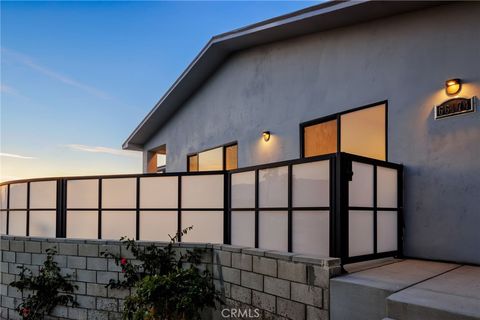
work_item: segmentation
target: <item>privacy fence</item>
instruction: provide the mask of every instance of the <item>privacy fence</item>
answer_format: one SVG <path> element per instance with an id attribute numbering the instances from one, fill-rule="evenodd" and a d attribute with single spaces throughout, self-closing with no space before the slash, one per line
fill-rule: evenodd
<path id="1" fill-rule="evenodd" d="M 8 182 L 1 185 L 1 230 L 3 234 L 23 236 L 95 239 L 118 239 L 122 236 L 143 240 L 167 241 L 179 231 L 190 226 L 195 227 L 180 240 L 186 242 L 220 243 L 323 256 L 340 257 L 345 263 L 401 254 L 403 186 L 403 167 L 397 164 L 341 153 L 269 164 L 230 171 L 77 177 L 38 179 Z"/>

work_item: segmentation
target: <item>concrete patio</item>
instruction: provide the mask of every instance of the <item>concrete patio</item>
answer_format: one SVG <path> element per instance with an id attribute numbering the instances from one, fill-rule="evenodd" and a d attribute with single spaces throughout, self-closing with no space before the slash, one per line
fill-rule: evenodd
<path id="1" fill-rule="evenodd" d="M 366 319 L 370 320 L 379 319 L 411 320 L 430 319 L 440 320 L 465 319 L 480 319 L 480 267 L 457 264 L 436 262 L 420 260 L 392 260 L 369 267 L 364 265 L 351 268 L 349 274 L 335 278 L 331 280 L 331 319 Z"/>

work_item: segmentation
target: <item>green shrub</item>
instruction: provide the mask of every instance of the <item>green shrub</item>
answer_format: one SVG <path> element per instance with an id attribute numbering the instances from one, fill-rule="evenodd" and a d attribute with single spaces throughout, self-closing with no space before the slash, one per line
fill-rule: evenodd
<path id="1" fill-rule="evenodd" d="M 123 257 L 106 252 L 102 253 L 105 257 L 115 259 L 116 264 L 120 266 L 125 276 L 120 280 L 111 280 L 106 287 L 132 289 L 132 294 L 126 298 L 123 313 L 123 319 L 138 320 L 143 319 L 147 320 L 200 319 L 203 310 L 209 307 L 215 307 L 215 302 L 221 302 L 217 293 L 214 288 L 211 273 L 207 270 L 201 271 L 198 267 L 201 256 L 205 251 L 201 249 L 188 250 L 182 254 L 175 250 L 175 244 L 179 237 L 178 233 L 164 248 L 156 245 L 139 246 L 134 240 L 124 238 L 120 239 L 132 253 L 135 258 L 133 262 Z M 183 230 L 180 235 L 186 234 L 192 227 Z"/>
<path id="2" fill-rule="evenodd" d="M 23 266 L 17 267 L 21 269 L 19 281 L 10 282 L 10 286 L 19 289 L 24 297 L 21 304 L 16 307 L 16 310 L 23 319 L 32 320 L 43 319 L 45 315 L 49 315 L 57 305 L 67 306 L 68 305 L 75 306 L 79 305 L 74 300 L 73 296 L 68 293 L 73 293 L 77 286 L 70 283 L 70 275 L 62 276 L 60 273 L 60 269 L 54 259 L 56 253 L 56 249 L 47 249 L 47 258 L 40 270 L 38 275 L 34 276 L 31 270 Z"/>

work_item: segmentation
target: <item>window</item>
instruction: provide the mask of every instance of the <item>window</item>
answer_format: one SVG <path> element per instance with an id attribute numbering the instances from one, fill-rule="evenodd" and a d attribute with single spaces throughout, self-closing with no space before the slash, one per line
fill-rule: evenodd
<path id="1" fill-rule="evenodd" d="M 387 105 L 385 101 L 381 103 L 341 113 L 320 119 L 301 124 L 301 130 L 303 137 L 302 152 L 302 156 L 307 157 L 315 156 L 333 153 L 340 151 L 386 161 L 387 150 L 386 145 L 386 130 L 387 126 L 386 111 Z"/>
<path id="2" fill-rule="evenodd" d="M 193 154 L 187 156 L 187 169 L 189 172 L 204 171 L 229 170 L 237 169 L 238 165 L 237 155 L 238 149 L 238 145 L 234 143 L 210 149 Z"/>
<path id="3" fill-rule="evenodd" d="M 166 145 L 163 145 L 159 147 L 149 151 L 148 154 L 148 159 L 147 172 L 150 173 L 164 173 L 166 169 Z"/>

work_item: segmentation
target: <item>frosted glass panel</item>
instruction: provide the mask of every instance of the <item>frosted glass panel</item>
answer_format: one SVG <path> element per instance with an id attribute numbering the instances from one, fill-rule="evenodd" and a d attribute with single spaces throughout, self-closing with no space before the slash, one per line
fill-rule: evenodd
<path id="1" fill-rule="evenodd" d="M 30 187 L 30 208 L 35 208 L 56 209 L 56 200 L 57 196 L 56 192 L 57 186 L 57 181 L 42 181 L 40 182 L 31 182 Z"/>
<path id="2" fill-rule="evenodd" d="M 231 214 L 231 241 L 233 245 L 236 245 L 250 247 L 255 247 L 255 213 L 252 211 L 233 211 Z"/>
<path id="3" fill-rule="evenodd" d="M 6 234 L 7 220 L 7 213 L 6 211 L 2 211 L 1 213 L 0 211 L 0 233 L 2 234 Z"/>
<path id="4" fill-rule="evenodd" d="M 252 171 L 247 172 L 232 174 L 231 179 L 231 204 L 232 208 L 255 208 L 255 173 L 256 172 Z"/>
<path id="5" fill-rule="evenodd" d="M 182 176 L 182 208 L 224 208 L 224 196 L 223 191 L 224 179 L 224 175 L 201 175 L 197 176 Z"/>
<path id="6" fill-rule="evenodd" d="M 381 252 L 396 251 L 397 249 L 397 211 L 377 211 L 377 252 Z"/>
<path id="7" fill-rule="evenodd" d="M 353 175 L 352 179 L 349 183 L 349 206 L 368 207 L 373 207 L 373 165 L 365 164 L 357 162 L 352 162 Z"/>
<path id="8" fill-rule="evenodd" d="M 98 183 L 99 183 L 97 179 L 91 179 L 87 180 L 67 180 L 67 208 L 98 208 Z"/>
<path id="9" fill-rule="evenodd" d="M 67 231 L 66 229 L 67 238 L 98 239 L 98 211 L 68 211 L 67 214 Z"/>
<path id="10" fill-rule="evenodd" d="M 292 245 L 293 252 L 298 253 L 315 255 L 327 257 L 330 257 L 329 242 L 329 211 L 293 211 L 292 216 Z"/>
<path id="11" fill-rule="evenodd" d="M 56 238 L 56 211 L 30 211 L 30 220 L 29 235 L 35 237 L 35 236 L 42 237 L 49 237 Z"/>
<path id="12" fill-rule="evenodd" d="M 170 241 L 169 234 L 172 238 L 176 235 L 177 231 L 177 218 L 178 216 L 177 211 L 141 211 L 140 214 L 140 240 L 165 241 Z"/>
<path id="13" fill-rule="evenodd" d="M 6 209 L 7 207 L 7 195 L 8 191 L 7 189 L 7 185 L 3 185 L 5 186 L 0 186 L 0 209 Z"/>
<path id="14" fill-rule="evenodd" d="M 292 191 L 293 201 L 293 206 L 296 207 L 329 206 L 329 160 L 324 161 L 320 161 L 295 165 L 292 168 L 292 173 L 293 187 Z"/>
<path id="15" fill-rule="evenodd" d="M 19 184 L 14 184 L 10 185 L 10 209 L 26 209 L 27 205 L 27 183 L 21 183 Z"/>
<path id="16" fill-rule="evenodd" d="M 182 242 L 195 242 L 218 243 L 223 243 L 223 211 L 182 211 L 182 230 L 188 227 L 193 226 L 192 230 L 182 237 Z"/>
<path id="17" fill-rule="evenodd" d="M 377 206 L 385 208 L 389 207 L 392 208 L 397 208 L 397 179 L 398 173 L 396 169 L 381 167 L 377 166 Z"/>
<path id="18" fill-rule="evenodd" d="M 178 204 L 178 177 L 171 177 L 168 176 L 164 177 L 158 177 L 140 178 L 140 208 L 177 208 Z"/>
<path id="19" fill-rule="evenodd" d="M 308 157 L 333 153 L 337 152 L 337 121 L 336 119 L 305 127 L 304 130 L 304 156 Z"/>
<path id="20" fill-rule="evenodd" d="M 369 211 L 349 211 L 349 257 L 364 255 L 373 253 L 374 241 L 374 233 L 373 226 L 374 222 L 373 217 L 373 212 Z"/>
<path id="21" fill-rule="evenodd" d="M 125 236 L 130 239 L 135 239 L 136 235 L 136 211 L 102 211 L 102 239 L 111 239 L 118 240 L 122 237 Z"/>
<path id="22" fill-rule="evenodd" d="M 12 211 L 10 212 L 9 221 L 9 235 L 13 235 L 24 236 L 26 235 L 26 211 Z"/>
<path id="23" fill-rule="evenodd" d="M 284 251 L 288 251 L 288 216 L 286 211 L 260 211 L 259 214 L 259 248 L 266 249 Z"/>
<path id="24" fill-rule="evenodd" d="M 259 203 L 260 207 L 288 207 L 288 167 L 284 166 L 282 167 L 260 170 L 259 173 Z"/>
<path id="25" fill-rule="evenodd" d="M 223 146 L 218 148 L 198 153 L 198 163 L 199 171 L 208 171 L 223 170 Z"/>
<path id="26" fill-rule="evenodd" d="M 385 160 L 386 140 L 386 136 L 385 131 L 386 127 L 385 120 L 385 104 L 368 108 L 353 112 L 348 113 L 341 115 L 341 151 L 376 159 Z"/>
<path id="27" fill-rule="evenodd" d="M 117 178 L 115 179 L 104 179 L 102 182 L 102 208 L 136 208 L 136 178 Z"/>

